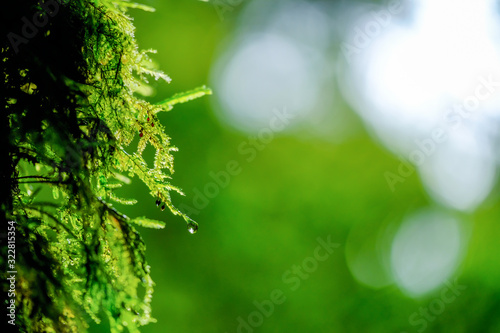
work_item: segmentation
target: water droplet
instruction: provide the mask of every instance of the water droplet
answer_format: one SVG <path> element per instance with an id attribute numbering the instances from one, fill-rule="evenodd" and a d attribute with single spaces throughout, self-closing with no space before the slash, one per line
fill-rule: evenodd
<path id="1" fill-rule="evenodd" d="M 187 228 L 188 230 L 191 234 L 195 234 L 198 230 L 198 225 L 197 223 L 193 221 L 189 221 L 187 224 Z"/>

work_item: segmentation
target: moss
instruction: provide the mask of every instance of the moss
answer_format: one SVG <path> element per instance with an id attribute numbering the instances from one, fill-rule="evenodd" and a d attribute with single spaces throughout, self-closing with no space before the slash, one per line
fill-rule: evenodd
<path id="1" fill-rule="evenodd" d="M 1 215 L 5 221 L 16 221 L 16 325 L 23 332 L 80 332 L 85 330 L 90 319 L 98 323 L 106 316 L 112 332 L 127 330 L 131 332 L 152 321 L 150 303 L 154 286 L 145 257 L 145 244 L 133 224 L 158 228 L 163 227 L 163 222 L 144 218 L 130 218 L 117 211 L 110 203 L 134 204 L 136 200 L 117 197 L 113 191 L 135 175 L 147 185 L 152 196 L 166 205 L 173 214 L 181 216 L 192 230 L 196 230 L 196 223 L 171 204 L 170 191 L 183 193 L 170 182 L 173 166 L 172 152 L 176 151 L 158 120 L 157 113 L 171 110 L 173 105 L 210 93 L 209 89 L 202 87 L 187 93 L 176 95 L 158 104 L 147 103 L 139 94 L 147 92 L 147 79 L 171 81 L 166 75 L 152 67 L 147 51 L 140 51 L 134 38 L 134 27 L 127 11 L 130 7 L 151 8 L 119 0 L 58 1 L 12 1 L 2 5 L 2 44 L 0 48 L 3 83 L 1 99 L 3 113 L 0 119 L 2 174 L 2 190 L 0 194 Z M 149 143 L 156 151 L 154 162 L 151 166 L 142 158 L 142 152 Z M 2 242 L 2 268 L 7 266 L 7 246 Z M 10 287 L 2 276 L 3 292 Z M 44 191 L 51 191 L 53 199 L 42 195 Z M 129 148 L 134 139 L 138 144 L 136 149 Z"/>

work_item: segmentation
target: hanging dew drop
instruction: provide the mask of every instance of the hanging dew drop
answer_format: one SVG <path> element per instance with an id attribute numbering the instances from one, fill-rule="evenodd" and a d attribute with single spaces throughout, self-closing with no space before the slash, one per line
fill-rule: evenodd
<path id="1" fill-rule="evenodd" d="M 197 223 L 193 221 L 189 221 L 187 224 L 187 228 L 189 232 L 189 233 L 194 234 L 198 231 L 198 225 Z"/>

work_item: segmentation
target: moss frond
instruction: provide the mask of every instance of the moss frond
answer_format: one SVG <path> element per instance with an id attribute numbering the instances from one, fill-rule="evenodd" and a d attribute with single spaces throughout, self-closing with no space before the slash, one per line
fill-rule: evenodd
<path id="1" fill-rule="evenodd" d="M 147 93 L 147 77 L 170 82 L 170 77 L 153 67 L 148 55 L 153 51 L 139 49 L 134 36 L 134 27 L 127 11 L 131 8 L 153 11 L 150 7 L 123 0 L 25 1 L 10 1 L 2 11 L 2 43 L 0 47 L 3 87 L 1 98 L 3 113 L 0 120 L 1 159 L 6 165 L 2 174 L 3 187 L 0 197 L 1 216 L 7 221 L 16 221 L 18 287 L 16 297 L 18 305 L 16 323 L 21 331 L 82 332 L 88 327 L 88 319 L 100 323 L 105 315 L 113 332 L 128 331 L 137 332 L 139 327 L 155 320 L 151 316 L 151 297 L 154 285 L 145 256 L 145 245 L 134 225 L 152 228 L 163 228 L 165 223 L 144 217 L 130 218 L 115 209 L 110 202 L 135 205 L 136 200 L 119 198 L 114 191 L 135 176 L 147 185 L 152 196 L 166 205 L 173 214 L 181 216 L 188 224 L 190 232 L 196 231 L 198 225 L 171 203 L 170 192 L 183 193 L 169 181 L 174 170 L 172 153 L 176 151 L 157 116 L 158 112 L 171 109 L 175 105 L 211 93 L 206 87 L 175 95 L 158 104 L 150 104 L 138 96 Z M 23 18 L 38 16 L 48 20 L 29 37 L 24 35 Z M 153 163 L 147 163 L 142 154 L 149 143 L 156 151 Z M 2 246 L 1 263 L 6 264 L 6 247 Z M 52 193 L 52 199 L 42 198 L 42 193 Z M 131 148 L 131 143 L 138 141 L 137 149 Z M 4 293 L 8 288 L 2 276 Z"/>

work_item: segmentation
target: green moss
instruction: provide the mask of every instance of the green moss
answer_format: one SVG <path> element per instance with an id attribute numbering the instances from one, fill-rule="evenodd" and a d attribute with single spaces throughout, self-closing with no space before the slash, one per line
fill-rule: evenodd
<path id="1" fill-rule="evenodd" d="M 166 75 L 154 69 L 146 51 L 140 51 L 134 38 L 134 27 L 126 11 L 131 7 L 151 9 L 120 0 L 75 0 L 67 3 L 52 1 L 11 1 L 2 8 L 2 39 L 0 64 L 4 81 L 1 99 L 3 113 L 0 120 L 1 159 L 4 164 L 0 197 L 2 218 L 18 222 L 16 228 L 17 309 L 16 324 L 23 332 L 80 332 L 86 329 L 89 319 L 99 323 L 106 315 L 112 332 L 124 331 L 137 332 L 139 327 L 152 321 L 150 304 L 153 286 L 145 256 L 145 245 L 133 224 L 161 229 L 165 224 L 144 217 L 130 218 L 117 211 L 110 203 L 134 204 L 136 200 L 118 198 L 113 191 L 135 175 L 148 186 L 152 196 L 166 205 L 174 215 L 179 215 L 187 222 L 190 229 L 197 228 L 194 221 L 174 207 L 170 199 L 170 191 L 183 193 L 170 182 L 175 148 L 156 117 L 159 112 L 168 111 L 176 104 L 211 93 L 204 87 L 174 96 L 155 106 L 138 96 L 148 91 L 147 78 L 170 81 Z M 149 143 L 156 151 L 154 162 L 149 166 L 141 154 Z M 6 267 L 6 244 L 2 243 L 1 267 Z M 2 275 L 3 292 L 9 289 Z M 139 143 L 136 149 L 129 147 L 133 141 Z M 52 199 L 48 200 L 44 192 L 52 192 Z"/>

